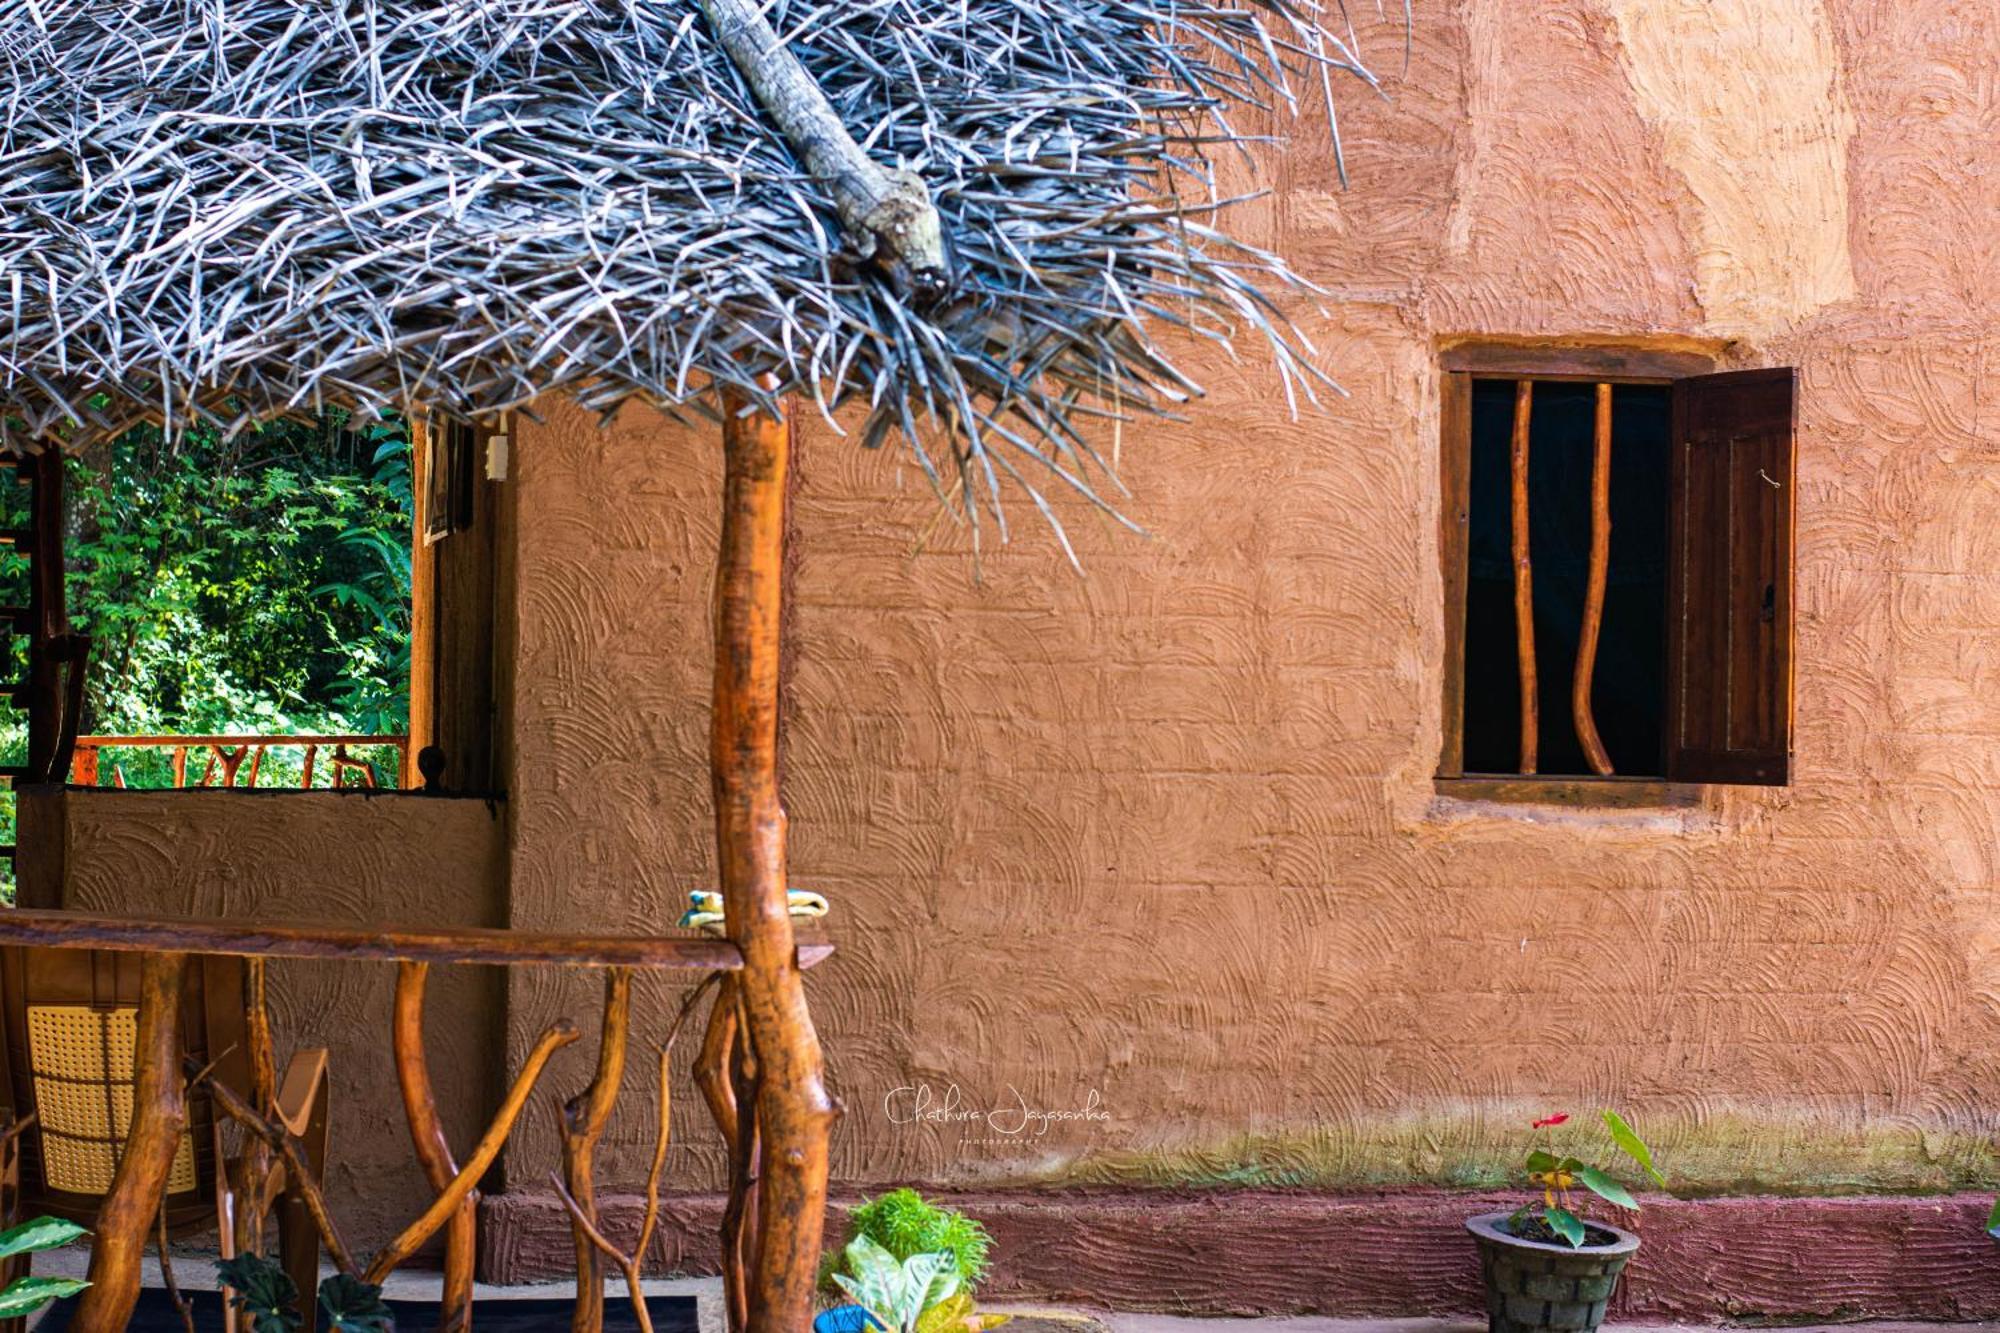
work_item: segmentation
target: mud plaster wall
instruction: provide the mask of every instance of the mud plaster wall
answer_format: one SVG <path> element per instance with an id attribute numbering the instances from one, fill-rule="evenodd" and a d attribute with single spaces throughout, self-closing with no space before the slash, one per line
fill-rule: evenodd
<path id="1" fill-rule="evenodd" d="M 67 871 L 64 906 L 81 910 L 355 925 L 503 925 L 505 836 L 498 808 L 485 802 L 413 796 L 286 792 L 72 790 L 63 794 Z M 282 960 L 270 964 L 270 1002 L 281 1063 L 298 1048 L 321 1046 L 329 1049 L 332 1150 L 328 1176 L 330 1198 L 346 1239 L 359 1246 L 380 1245 L 429 1204 L 430 1194 L 414 1164 L 390 1052 L 395 965 Z M 499 1075 L 503 985 L 490 968 L 436 967 L 427 986 L 428 1057 L 444 1123 L 456 1144 L 476 1142 Z"/>
<path id="2" fill-rule="evenodd" d="M 1273 188 L 1235 223 L 1330 291 L 1326 315 L 1298 307 L 1325 366 L 1353 396 L 1294 421 L 1268 373 L 1207 358 L 1196 424 L 1128 430 L 1120 446 L 1144 540 L 1064 508 L 1088 577 L 1075 577 L 1020 503 L 1016 543 L 973 562 L 910 466 L 805 423 L 788 786 L 795 882 L 831 895 L 839 954 L 810 984 L 846 1116 L 835 1171 L 848 1184 L 1032 1179 L 1479 1183 L 1515 1153 L 1530 1113 L 1618 1104 L 1643 1126 L 1683 1184 L 1710 1189 L 1936 1188 L 1987 1177 L 2000 1053 L 2000 940 L 1994 855 L 2000 813 L 2000 408 L 1986 382 L 2000 332 L 1998 11 L 1952 0 L 1555 0 L 1419 4 L 1408 73 L 1393 28 L 1364 32 L 1391 99 L 1339 92 L 1353 189 L 1341 193 L 1319 123 L 1225 183 Z M 1430 784 L 1440 744 L 1440 579 L 1437 564 L 1437 340 L 1461 334 L 1711 338 L 1727 363 L 1799 366 L 1797 781 L 1788 791 L 1714 790 L 1696 810 L 1579 814 L 1440 801 Z M 657 927 L 712 875 L 704 754 L 708 599 L 719 475 L 713 440 L 632 409 L 607 429 L 555 402 L 521 430 L 513 921 L 524 926 Z M 590 995 L 528 975 L 513 983 L 512 1056 L 556 1012 L 585 1013 Z M 719 1162 L 684 1086 L 673 1182 L 713 1188 Z M 651 1129 L 636 1074 L 617 1128 L 611 1174 L 635 1183 Z M 531 1186 L 554 1156 L 542 1100 L 509 1177 Z M 651 987 L 644 1031 L 664 1026 L 667 988 Z M 556 1079 L 580 1082 L 586 1049 Z"/>

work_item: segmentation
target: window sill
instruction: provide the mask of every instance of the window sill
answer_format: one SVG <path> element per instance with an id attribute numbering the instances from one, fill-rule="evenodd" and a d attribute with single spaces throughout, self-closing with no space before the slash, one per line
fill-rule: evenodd
<path id="1" fill-rule="evenodd" d="M 1453 778 L 1435 778 L 1436 793 L 1459 801 L 1552 806 L 1571 809 L 1684 809 L 1701 805 L 1701 786 L 1670 782 L 1657 778 L 1548 777 L 1505 775 L 1473 775 Z"/>

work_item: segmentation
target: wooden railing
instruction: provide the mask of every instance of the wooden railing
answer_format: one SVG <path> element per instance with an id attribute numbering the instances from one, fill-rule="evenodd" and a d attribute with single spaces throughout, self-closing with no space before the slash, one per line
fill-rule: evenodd
<path id="1" fill-rule="evenodd" d="M 408 745 L 407 735 L 86 735 L 77 737 L 70 765 L 70 783 L 88 786 L 105 785 L 104 750 L 171 750 L 171 787 L 257 787 L 263 774 L 265 757 L 273 748 L 302 750 L 300 781 L 276 785 L 311 788 L 324 751 L 330 788 L 398 786 Z M 396 771 L 384 777 L 370 761 L 352 755 L 351 750 L 394 748 L 397 755 Z M 114 762 L 109 770 L 110 785 L 121 788 L 128 786 L 124 770 Z M 200 760 L 199 776 L 190 783 L 189 757 Z"/>
<path id="2" fill-rule="evenodd" d="M 187 1098 L 204 1095 L 269 1151 L 251 1159 L 243 1198 L 274 1196 L 280 1166 L 287 1198 L 298 1200 L 300 1222 L 348 1277 L 378 1285 L 440 1231 L 445 1235 L 444 1281 L 438 1328 L 462 1332 L 471 1327 L 478 1184 L 510 1136 L 554 1051 L 581 1038 L 579 1025 L 565 1017 L 545 1028 L 473 1151 L 460 1162 L 440 1126 L 423 1043 L 425 982 L 433 963 L 598 969 L 605 979 L 596 1072 L 562 1107 L 563 1168 L 551 1180 L 571 1219 L 579 1276 L 573 1328 L 603 1333 L 606 1260 L 622 1273 L 642 1333 L 652 1329 L 640 1283 L 659 1215 L 659 1192 L 670 1132 L 669 1065 L 676 1036 L 705 993 L 714 995 L 694 1076 L 730 1152 L 732 1171 L 723 1240 L 730 1299 L 740 1305 L 763 1231 L 757 1199 L 763 1058 L 746 1021 L 742 952 L 727 940 L 685 936 L 568 936 L 497 929 L 327 926 L 127 917 L 23 909 L 0 911 L 0 947 L 142 954 L 142 983 L 137 1006 L 137 1086 L 116 1174 L 97 1217 L 87 1289 L 69 1327 L 81 1333 L 114 1333 L 125 1328 L 137 1298 L 145 1239 L 161 1208 L 169 1168 L 188 1122 Z M 390 1046 L 415 1150 L 434 1195 L 429 1206 L 387 1245 L 367 1260 L 347 1248 L 298 1128 L 285 1121 L 265 985 L 266 964 L 277 958 L 398 964 Z M 640 970 L 695 978 L 658 1050 L 659 1116 L 643 1222 L 629 1251 L 606 1238 L 597 1206 L 593 1153 L 615 1110 L 632 1033 L 631 978 Z M 251 1087 L 233 1088 L 210 1065 L 188 1068 L 178 1020 L 192 958 L 241 957 L 248 968 L 241 1027 L 249 1044 Z M 788 950 L 787 963 L 803 971 L 833 953 L 826 943 L 806 942 Z"/>

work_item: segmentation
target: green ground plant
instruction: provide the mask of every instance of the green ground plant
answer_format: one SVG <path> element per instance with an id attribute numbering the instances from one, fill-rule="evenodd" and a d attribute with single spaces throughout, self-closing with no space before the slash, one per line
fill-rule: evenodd
<path id="1" fill-rule="evenodd" d="M 865 1237 L 901 1262 L 919 1254 L 949 1251 L 961 1287 L 971 1293 L 986 1274 L 992 1237 L 979 1222 L 962 1213 L 933 1205 L 914 1190 L 902 1187 L 856 1205 L 849 1214 L 849 1240 Z M 829 1275 L 845 1270 L 845 1250 L 829 1267 Z"/>
<path id="2" fill-rule="evenodd" d="M 294 1280 L 274 1261 L 258 1254 L 243 1254 L 217 1263 L 217 1284 L 226 1292 L 231 1309 L 248 1317 L 253 1333 L 295 1333 L 304 1323 L 299 1310 L 301 1294 Z M 394 1333 L 395 1321 L 389 1308 L 381 1298 L 381 1287 L 338 1272 L 321 1281 L 317 1294 L 321 1317 L 317 1325 L 329 1333 Z"/>
<path id="3" fill-rule="evenodd" d="M 0 1290 L 0 1319 L 21 1318 L 40 1310 L 52 1301 L 77 1294 L 91 1285 L 86 1281 L 70 1278 L 27 1275 L 13 1280 Z M 0 1232 L 0 1260 L 62 1247 L 89 1234 L 85 1228 L 73 1222 L 43 1215 Z"/>

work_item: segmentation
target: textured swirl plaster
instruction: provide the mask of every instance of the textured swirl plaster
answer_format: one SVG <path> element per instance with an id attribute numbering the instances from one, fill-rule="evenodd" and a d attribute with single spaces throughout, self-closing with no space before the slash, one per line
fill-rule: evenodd
<path id="1" fill-rule="evenodd" d="M 1131 427 L 1118 443 L 1143 539 L 1057 500 L 1088 573 L 1076 577 L 1019 504 L 1015 544 L 970 555 L 910 465 L 803 420 L 788 777 L 795 882 L 830 894 L 838 955 L 809 984 L 847 1113 L 834 1157 L 842 1186 L 1037 1181 L 1482 1185 L 1515 1153 L 1531 1112 L 1623 1106 L 1691 1189 L 1818 1192 L 1988 1184 L 2000 1059 L 2000 574 L 2000 422 L 1985 384 L 2000 341 L 1999 12 L 1967 1 L 1469 0 L 1420 4 L 1407 71 L 1392 26 L 1365 30 L 1391 95 L 1342 105 L 1353 189 L 1338 190 L 1325 129 L 1307 113 L 1288 148 L 1224 166 L 1218 189 L 1270 188 L 1240 216 L 1249 238 L 1284 249 L 1329 295 L 1295 312 L 1348 397 L 1295 419 L 1266 371 L 1195 353 L 1209 395 L 1190 424 Z M 1798 778 L 1789 790 L 1714 790 L 1693 810 L 1569 814 L 1439 801 L 1441 587 L 1437 559 L 1437 343 L 1465 334 L 1630 337 L 1800 369 Z M 504 919 L 519 927 L 656 930 L 712 875 L 706 768 L 707 609 L 719 480 L 713 439 L 635 407 L 603 429 L 561 401 L 518 428 L 513 757 L 504 847 L 481 805 L 102 793 L 73 804 L 72 901 L 232 910 L 299 901 L 308 915 Z M 412 1182 L 380 1037 L 388 974 L 284 968 L 288 1027 L 336 1045 L 348 1203 Z M 495 1012 L 472 982 L 433 1017 L 456 1133 L 467 1134 Z M 588 980 L 520 970 L 507 982 L 506 1051 L 516 1061 L 542 1023 L 594 1007 Z M 637 1184 L 652 1131 L 644 1061 L 637 1061 L 603 1166 L 610 1189 Z M 682 1072 L 672 1185 L 714 1189 L 721 1163 Z M 539 1097 L 505 1174 L 530 1189 L 555 1160 L 550 1099 Z M 678 987 L 641 982 L 641 1036 L 661 1034 Z M 548 1086 L 567 1093 L 587 1077 L 588 1041 L 559 1060 Z"/>
<path id="2" fill-rule="evenodd" d="M 788 795 L 796 882 L 832 895 L 838 956 L 810 984 L 847 1114 L 835 1169 L 850 1184 L 1039 1179 L 1485 1183 L 1515 1150 L 1529 1113 L 1617 1103 L 1649 1130 L 1684 1183 L 1705 1190 L 1937 1189 L 1990 1179 L 2000 1007 L 1994 852 L 2000 768 L 1999 422 L 1982 387 L 1996 340 L 2000 15 L 1965 2 L 1421 3 L 1407 74 L 1391 27 L 1362 34 L 1390 73 L 1389 99 L 1342 106 L 1354 188 L 1339 193 L 1318 124 L 1222 184 L 1272 187 L 1243 217 L 1251 235 L 1293 254 L 1331 299 L 1297 314 L 1349 397 L 1294 420 L 1264 372 L 1208 357 L 1194 424 L 1129 428 L 1120 444 L 1142 540 L 1059 503 L 1089 574 L 1075 577 L 1019 504 L 1016 543 L 970 558 L 911 466 L 804 420 Z M 1435 344 L 1465 333 L 1705 339 L 1726 363 L 1800 366 L 1798 780 L 1786 791 L 1714 790 L 1693 810 L 1569 815 L 1438 801 L 1429 783 L 1440 739 Z M 705 769 L 706 607 L 718 481 L 713 441 L 635 408 L 604 429 L 561 402 L 521 431 L 513 914 L 518 924 L 658 926 L 711 874 Z M 541 975 L 516 979 L 509 1035 L 516 1058 L 536 1025 L 589 999 Z M 713 1188 L 719 1158 L 692 1114 L 681 1120 L 674 1183 Z M 636 1077 L 609 1169 L 635 1180 L 650 1129 Z M 553 1154 L 545 1107 L 509 1171 L 536 1180 Z M 647 1025 L 657 1032 L 672 996 L 649 991 Z"/>
<path id="3" fill-rule="evenodd" d="M 1847 237 L 1850 209 L 1845 170 L 1854 123 L 1844 103 L 1832 29 L 1818 0 L 1611 0 L 1636 108 L 1658 137 L 1660 152 L 1686 184 L 1676 204 L 1692 236 L 1695 281 L 1708 331 L 1745 336 L 1769 333 L 1856 292 Z"/>
<path id="4" fill-rule="evenodd" d="M 80 910 L 355 925 L 503 925 L 505 829 L 497 808 L 484 801 L 350 793 L 72 791 L 63 794 L 67 873 L 64 906 Z M 328 1190 L 345 1236 L 356 1246 L 379 1245 L 421 1211 L 431 1195 L 415 1168 L 389 1054 L 395 968 L 390 964 L 281 960 L 270 965 L 270 1002 L 281 1062 L 295 1049 L 318 1046 L 329 1049 L 332 1145 Z M 494 1054 L 502 1039 L 502 983 L 491 968 L 441 967 L 433 969 L 427 996 L 428 1056 L 445 1126 L 463 1152 L 481 1132 L 498 1071 Z"/>

